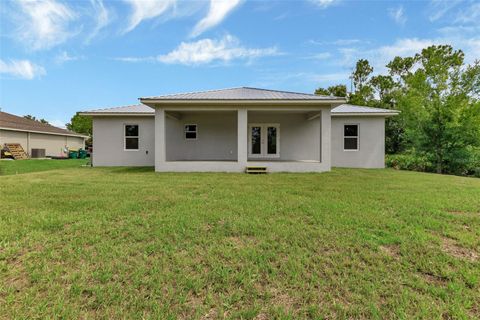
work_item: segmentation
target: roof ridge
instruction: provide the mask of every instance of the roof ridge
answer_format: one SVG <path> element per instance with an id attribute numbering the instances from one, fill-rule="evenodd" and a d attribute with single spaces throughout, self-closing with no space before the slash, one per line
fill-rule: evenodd
<path id="1" fill-rule="evenodd" d="M 249 89 L 265 91 L 276 92 L 293 94 L 302 95 L 316 96 L 325 97 L 336 97 L 331 95 L 330 96 L 313 94 L 309 93 L 298 92 L 281 90 L 269 89 L 262 88 L 248 87 L 243 87 L 241 88 Z"/>
<path id="2" fill-rule="evenodd" d="M 179 95 L 183 95 L 201 93 L 215 92 L 229 90 L 247 88 L 245 87 L 227 87 L 229 88 L 215 89 L 206 90 L 198 91 L 192 91 L 176 93 L 172 93 L 161 95 L 151 96 L 145 97 L 141 97 L 137 99 L 145 99 L 159 97 L 165 97 Z"/>
<path id="3" fill-rule="evenodd" d="M 102 111 L 116 109 L 131 107 L 140 106 L 144 106 L 148 107 L 147 105 L 140 103 L 138 104 L 132 104 L 119 106 L 113 107 L 108 107 L 96 109 L 85 111 L 87 112 Z"/>
<path id="4" fill-rule="evenodd" d="M 346 104 L 342 104 L 345 105 L 355 107 L 365 108 L 379 110 L 386 110 L 394 112 L 399 111 L 394 109 L 383 108 L 367 106 L 356 105 L 347 103 Z"/>

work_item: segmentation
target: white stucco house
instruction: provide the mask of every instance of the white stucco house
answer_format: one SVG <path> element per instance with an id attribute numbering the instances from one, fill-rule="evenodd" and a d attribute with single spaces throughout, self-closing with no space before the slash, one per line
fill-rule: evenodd
<path id="1" fill-rule="evenodd" d="M 385 117 L 397 115 L 399 111 L 347 105 L 344 98 L 243 87 L 237 88 L 139 98 L 142 104 L 87 111 L 80 113 L 93 117 L 93 166 L 154 166 L 157 172 L 223 171 L 228 172 L 243 172 L 248 167 L 264 167 L 270 172 L 316 172 L 329 171 L 332 167 L 383 168 L 385 148 Z"/>

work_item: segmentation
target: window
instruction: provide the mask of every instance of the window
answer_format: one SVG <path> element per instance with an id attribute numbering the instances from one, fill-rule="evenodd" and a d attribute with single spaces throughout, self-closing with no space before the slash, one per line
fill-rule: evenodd
<path id="1" fill-rule="evenodd" d="M 125 125 L 125 150 L 138 150 L 139 148 L 139 126 L 137 125 Z"/>
<path id="2" fill-rule="evenodd" d="M 193 140 L 197 139 L 197 125 L 193 124 L 189 124 L 185 125 L 185 139 L 188 140 Z"/>
<path id="3" fill-rule="evenodd" d="M 344 150 L 349 151 L 357 151 L 359 148 L 358 137 L 359 139 L 359 128 L 358 124 L 345 124 L 344 127 Z"/>

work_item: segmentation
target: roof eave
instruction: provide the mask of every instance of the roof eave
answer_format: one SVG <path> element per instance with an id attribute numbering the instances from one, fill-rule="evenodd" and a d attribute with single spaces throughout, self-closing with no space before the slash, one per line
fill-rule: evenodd
<path id="1" fill-rule="evenodd" d="M 386 117 L 399 115 L 399 112 L 332 112 L 331 115 L 334 116 L 381 116 Z"/>
<path id="2" fill-rule="evenodd" d="M 129 112 L 91 112 L 87 111 L 85 112 L 78 112 L 79 115 L 88 116 L 154 116 L 154 112 L 149 113 Z"/>
<path id="3" fill-rule="evenodd" d="M 220 104 L 227 105 L 234 105 L 243 104 L 254 105 L 263 104 L 290 105 L 294 105 L 305 104 L 309 105 L 316 104 L 342 104 L 347 101 L 344 99 L 318 99 L 314 100 L 302 99 L 295 100 L 291 99 L 258 99 L 254 100 L 230 99 L 226 100 L 206 99 L 197 99 L 193 100 L 187 99 L 166 99 L 144 98 L 139 98 L 140 102 L 151 107 L 155 107 L 155 105 L 159 105 L 163 104 L 172 105 L 172 104 L 179 105 L 185 104 L 192 105 L 212 105 L 212 104 L 216 105 Z"/>

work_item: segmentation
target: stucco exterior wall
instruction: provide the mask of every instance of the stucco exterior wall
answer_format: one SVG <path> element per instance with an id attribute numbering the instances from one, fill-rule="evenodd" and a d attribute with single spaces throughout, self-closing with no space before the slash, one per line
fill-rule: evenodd
<path id="1" fill-rule="evenodd" d="M 194 161 L 167 161 L 167 146 L 169 139 L 165 133 L 170 132 L 171 128 L 166 130 L 167 122 L 178 121 L 168 117 L 168 112 L 161 108 L 156 108 L 155 113 L 155 171 L 160 172 L 216 172 L 220 171 L 229 172 L 244 172 L 246 166 L 266 166 L 268 172 L 321 172 L 330 170 L 330 137 L 331 125 L 329 108 L 305 110 L 301 113 L 297 111 L 293 112 L 287 112 L 280 110 L 258 110 L 252 111 L 240 106 L 233 116 L 236 122 L 237 154 L 237 161 L 216 161 L 212 160 Z M 263 159 L 259 161 L 247 160 L 247 129 L 248 123 L 253 123 L 253 121 L 267 123 L 280 123 L 280 140 L 283 140 L 282 125 L 286 128 L 286 132 L 292 134 L 292 143 L 300 145 L 299 149 L 292 145 L 290 151 L 296 155 L 298 160 L 293 159 L 281 161 L 281 159 Z M 183 113 L 192 113 L 192 111 L 178 110 L 174 112 L 182 113 L 180 121 L 182 128 L 182 138 L 183 136 L 183 127 L 185 119 Z M 307 120 L 308 114 L 318 114 L 311 120 Z M 303 140 L 307 137 L 313 140 L 312 144 Z M 305 152 L 305 148 L 312 148 L 311 153 Z M 305 128 L 299 129 L 298 127 L 302 122 Z M 200 126 L 198 132 L 200 137 L 202 130 Z M 282 147 L 288 151 L 289 147 Z M 322 116 L 317 116 L 320 111 Z M 320 138 L 324 141 L 320 144 Z M 302 152 L 294 152 L 301 149 Z"/>
<path id="2" fill-rule="evenodd" d="M 65 146 L 76 149 L 84 148 L 84 139 L 81 137 L 75 137 L 37 133 L 30 133 L 18 131 L 0 130 L 0 145 L 7 143 L 20 143 L 27 154 L 31 154 L 31 148 L 45 149 L 46 156 L 63 156 L 62 150 Z"/>
<path id="3" fill-rule="evenodd" d="M 17 143 L 21 144 L 27 154 L 29 152 L 28 143 L 28 133 L 26 132 L 3 130 L 0 129 L 0 147 L 4 148 L 2 147 L 6 143 Z"/>
<path id="4" fill-rule="evenodd" d="M 155 131 L 153 117 L 131 116 L 133 117 L 93 117 L 93 166 L 153 166 L 155 153 L 154 135 Z M 139 151 L 125 150 L 124 141 L 124 124 L 135 124 L 139 125 Z"/>
<path id="5" fill-rule="evenodd" d="M 248 123 L 263 124 L 280 124 L 280 157 L 271 160 L 290 161 L 320 161 L 321 135 L 321 116 L 311 120 L 307 120 L 307 113 L 286 113 L 264 112 L 249 111 L 248 116 Z M 255 157 L 248 160 L 257 161 Z"/>
<path id="6" fill-rule="evenodd" d="M 385 164 L 384 160 L 385 156 L 385 117 L 341 117 L 332 117 L 331 123 L 332 127 L 331 135 L 332 135 L 331 145 L 332 167 L 338 167 L 367 168 L 384 168 Z M 359 124 L 359 151 L 344 151 L 344 124 Z"/>
<path id="7" fill-rule="evenodd" d="M 165 120 L 166 124 L 166 161 L 202 160 L 206 161 L 217 160 L 222 160 L 237 161 L 237 111 L 229 112 L 190 112 L 182 113 L 179 120 L 167 117 Z M 192 140 L 185 139 L 184 128 L 188 124 L 197 124 L 197 140 Z"/>

